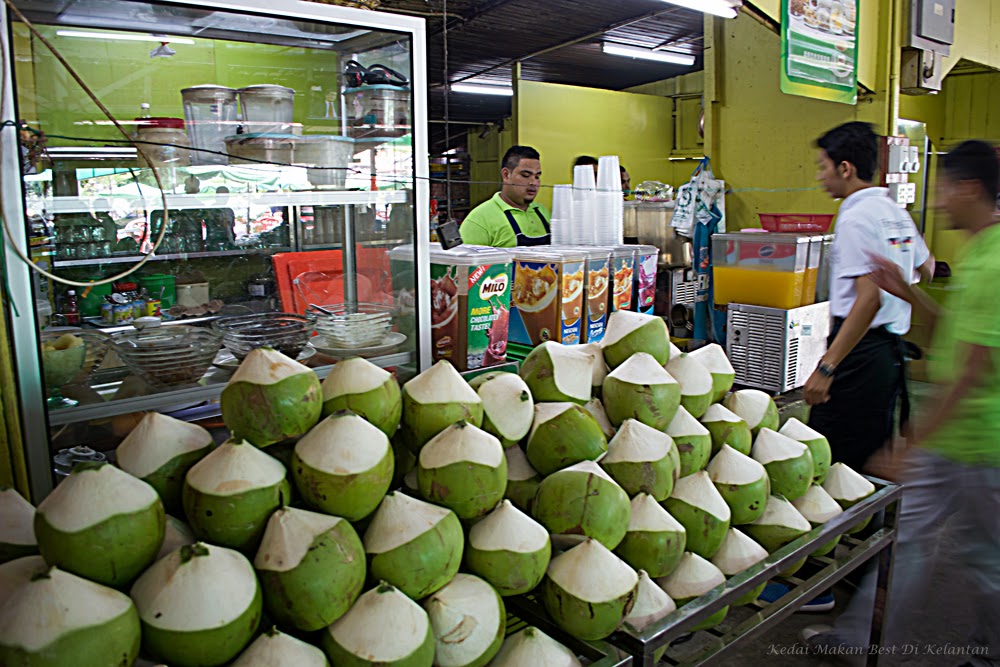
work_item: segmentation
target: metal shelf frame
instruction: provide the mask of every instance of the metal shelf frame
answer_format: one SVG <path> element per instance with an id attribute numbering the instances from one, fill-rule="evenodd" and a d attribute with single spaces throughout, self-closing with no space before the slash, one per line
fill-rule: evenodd
<path id="1" fill-rule="evenodd" d="M 757 565 L 728 579 L 726 584 L 694 600 L 639 634 L 624 626 L 606 640 L 634 657 L 635 667 L 656 667 L 654 653 L 690 631 L 696 625 L 763 583 L 774 579 L 791 565 L 805 558 L 822 567 L 818 572 L 804 581 L 792 578 L 783 579 L 790 585 L 791 591 L 775 602 L 767 605 L 726 634 L 712 633 L 720 640 L 685 662 L 674 661 L 665 656 L 663 662 L 691 667 L 711 664 L 771 629 L 816 596 L 873 558 L 878 558 L 877 594 L 870 636 L 870 645 L 882 645 L 884 637 L 883 612 L 886 608 L 891 582 L 893 557 L 903 487 L 884 480 L 868 477 L 876 486 L 876 493 L 779 550 Z M 840 539 L 847 547 L 846 553 L 836 557 L 809 557 L 814 551 L 859 523 L 884 512 L 883 525 L 863 540 L 845 536 Z M 867 666 L 872 667 L 880 663 L 881 655 L 867 653 Z"/>

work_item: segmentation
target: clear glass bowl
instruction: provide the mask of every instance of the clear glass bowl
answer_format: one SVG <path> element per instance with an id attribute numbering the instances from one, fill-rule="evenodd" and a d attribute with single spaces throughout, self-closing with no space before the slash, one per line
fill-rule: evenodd
<path id="1" fill-rule="evenodd" d="M 72 402 L 62 397 L 61 387 L 71 384 L 87 384 L 93 372 L 103 361 L 108 351 L 108 336 L 102 332 L 77 328 L 58 328 L 43 330 L 40 335 L 42 350 L 42 363 L 46 390 L 50 397 L 50 408 L 54 405 L 72 405 Z"/>
<path id="2" fill-rule="evenodd" d="M 213 322 L 213 328 L 223 336 L 223 344 L 237 359 L 242 360 L 254 349 L 261 347 L 271 347 L 292 359 L 296 359 L 315 331 L 315 322 L 313 317 L 289 313 L 261 313 L 263 314 L 241 315 L 221 318 Z"/>
<path id="3" fill-rule="evenodd" d="M 222 333 L 205 328 L 186 325 L 172 325 L 122 332 L 112 336 L 112 344 L 116 353 L 131 371 L 153 385 L 168 386 L 191 384 L 197 382 L 205 374 L 222 345 Z"/>
<path id="4" fill-rule="evenodd" d="M 342 304 L 323 307 L 324 313 L 312 306 L 309 311 L 316 315 L 316 331 L 330 342 L 332 347 L 345 348 L 357 348 L 376 345 L 383 341 L 392 329 L 394 311 L 391 306 L 369 303 L 361 303 L 354 305 Z"/>

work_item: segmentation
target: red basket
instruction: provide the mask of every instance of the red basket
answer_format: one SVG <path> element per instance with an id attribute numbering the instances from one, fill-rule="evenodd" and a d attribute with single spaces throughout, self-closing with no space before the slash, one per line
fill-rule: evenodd
<path id="1" fill-rule="evenodd" d="M 758 213 L 762 227 L 767 232 L 798 233 L 804 232 L 823 233 L 827 232 L 835 216 L 831 214 L 772 214 Z"/>

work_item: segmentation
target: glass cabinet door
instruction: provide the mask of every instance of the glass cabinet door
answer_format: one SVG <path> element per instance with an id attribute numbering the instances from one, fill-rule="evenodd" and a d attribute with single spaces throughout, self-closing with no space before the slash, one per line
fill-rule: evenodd
<path id="1" fill-rule="evenodd" d="M 32 261 L 76 286 L 31 273 L 39 374 L 44 386 L 50 455 L 81 445 L 110 452 L 142 411 L 218 414 L 214 401 L 248 349 L 267 343 L 323 373 L 338 359 L 359 355 L 403 373 L 417 370 L 416 270 L 393 271 L 401 251 L 416 262 L 417 196 L 414 154 L 414 33 L 352 22 L 359 12 L 321 6 L 308 18 L 281 15 L 282 5 L 221 8 L 124 0 L 33 0 L 18 5 L 37 30 L 7 15 L 15 108 L 19 119 L 24 225 Z M 42 39 L 49 40 L 117 121 L 117 128 L 50 51 Z"/>

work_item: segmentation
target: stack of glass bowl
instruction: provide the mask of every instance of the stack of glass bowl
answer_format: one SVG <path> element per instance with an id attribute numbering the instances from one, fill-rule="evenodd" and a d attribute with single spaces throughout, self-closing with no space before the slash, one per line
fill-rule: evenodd
<path id="1" fill-rule="evenodd" d="M 126 331 L 112 335 L 111 343 L 115 351 L 129 369 L 152 385 L 165 386 L 187 385 L 197 382 L 205 373 L 222 346 L 222 334 L 209 329 L 187 325 L 172 325 Z"/>
<path id="2" fill-rule="evenodd" d="M 345 349 L 361 348 L 380 344 L 390 332 L 393 324 L 393 308 L 387 305 L 370 303 L 327 305 L 320 310 L 314 306 L 310 306 L 310 312 L 316 316 L 316 331 L 326 339 L 331 347 Z"/>
<path id="3" fill-rule="evenodd" d="M 280 313 L 276 312 L 224 317 L 213 322 L 213 328 L 223 336 L 223 343 L 236 359 L 243 360 L 253 349 L 261 347 L 270 347 L 293 359 L 297 358 L 315 331 L 315 322 L 313 317 L 290 313 Z"/>

